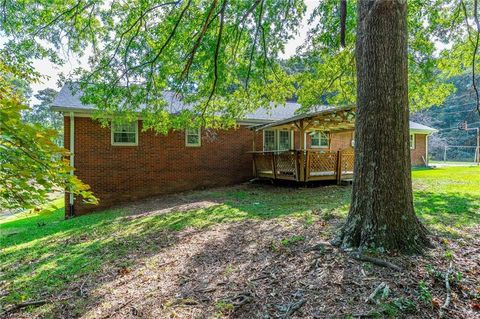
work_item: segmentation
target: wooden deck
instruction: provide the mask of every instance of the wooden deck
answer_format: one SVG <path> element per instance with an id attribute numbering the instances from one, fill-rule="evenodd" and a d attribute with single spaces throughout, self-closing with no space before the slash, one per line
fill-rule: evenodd
<path id="1" fill-rule="evenodd" d="M 297 181 L 302 182 L 325 180 L 335 180 L 339 183 L 344 180 L 349 180 L 353 178 L 354 153 L 350 151 L 312 150 L 269 151 L 253 152 L 254 172 L 256 177 L 262 178 Z"/>

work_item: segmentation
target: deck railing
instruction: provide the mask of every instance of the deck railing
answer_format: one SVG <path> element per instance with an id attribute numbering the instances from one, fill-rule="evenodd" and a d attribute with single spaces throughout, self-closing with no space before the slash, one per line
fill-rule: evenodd
<path id="1" fill-rule="evenodd" d="M 287 151 L 267 151 L 253 152 L 254 170 L 256 177 L 300 181 L 335 180 L 340 183 L 343 180 L 352 178 L 353 174 L 354 156 L 353 151 L 343 150 L 344 151 L 321 150 L 291 150 Z"/>

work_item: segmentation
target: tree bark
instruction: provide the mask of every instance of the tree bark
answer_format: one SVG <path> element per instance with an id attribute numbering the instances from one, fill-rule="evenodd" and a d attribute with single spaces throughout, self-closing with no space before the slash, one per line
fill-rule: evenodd
<path id="1" fill-rule="evenodd" d="M 417 218 L 414 211 L 411 178 L 407 73 L 407 0 L 363 0 L 357 2 L 357 33 L 356 52 L 357 74 L 357 106 L 355 130 L 355 167 L 351 208 L 347 219 L 341 231 L 339 244 L 345 248 L 355 247 L 360 249 L 373 248 L 406 252 L 420 252 L 425 247 L 430 245 L 426 230 Z"/>

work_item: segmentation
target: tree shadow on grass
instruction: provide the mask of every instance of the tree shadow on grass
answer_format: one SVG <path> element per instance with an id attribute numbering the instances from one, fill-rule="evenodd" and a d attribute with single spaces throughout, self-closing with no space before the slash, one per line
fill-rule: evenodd
<path id="1" fill-rule="evenodd" d="M 189 226 L 206 226 L 219 222 L 249 218 L 262 218 L 266 219 L 291 215 L 300 215 L 311 210 L 333 211 L 331 210 L 346 212 L 349 206 L 351 187 L 345 187 L 329 186 L 317 188 L 293 188 L 279 187 L 267 184 L 246 185 L 227 187 L 202 191 L 195 191 L 157 197 L 143 200 L 106 211 L 98 212 L 64 221 L 64 207 L 48 207 L 40 214 L 30 216 L 26 214 L 19 220 L 6 221 L 0 225 L 0 249 L 4 249 L 10 246 L 23 244 L 50 236 L 67 236 L 75 233 L 84 226 L 89 229 L 101 227 L 118 218 L 134 215 L 141 217 L 157 216 L 164 219 L 169 228 L 176 230 Z"/>
<path id="2" fill-rule="evenodd" d="M 64 314 L 75 317 L 80 315 L 86 310 L 81 306 L 84 302 L 91 309 L 102 300 L 91 300 L 84 293 L 113 280 L 126 269 L 133 269 L 143 262 L 174 248 L 178 243 L 180 231 L 186 229 L 201 229 L 217 224 L 246 220 L 270 219 L 285 216 L 312 216 L 312 208 L 327 211 L 345 209 L 349 196 L 349 189 L 335 187 L 318 189 L 305 189 L 289 190 L 270 187 L 244 187 L 228 189 L 219 193 L 213 192 L 199 199 L 211 198 L 217 200 L 218 205 L 180 212 L 173 210 L 169 213 L 138 216 L 131 215 L 126 211 L 113 211 L 88 215 L 64 221 L 62 208 L 50 214 L 35 216 L 18 221 L 3 223 L 1 228 L 9 229 L 10 235 L 1 242 L 2 257 L 0 262 L 2 290 L 8 292 L 0 298 L 0 307 L 28 300 L 32 300 L 70 297 L 74 302 L 55 303 L 42 307 L 41 312 L 49 314 Z M 191 199 L 198 198 L 198 194 L 194 192 Z M 66 303 L 75 306 L 66 307 Z"/>
<path id="3" fill-rule="evenodd" d="M 117 270 L 135 263 L 137 257 L 150 255 L 159 251 L 175 242 L 175 236 L 164 228 L 151 227 L 143 221 L 125 221 L 123 217 L 113 217 L 115 213 L 110 213 L 105 216 L 98 216 L 90 223 L 86 221 L 75 228 L 59 230 L 55 229 L 43 233 L 43 237 L 37 233 L 35 238 L 21 244 L 6 246 L 2 250 L 0 283 L 2 282 L 2 290 L 8 293 L 0 298 L 0 305 L 15 304 L 26 300 L 57 299 L 62 297 L 71 297 L 79 293 L 79 285 L 86 280 L 94 282 L 105 276 L 106 272 Z M 122 224 L 121 228 L 117 227 Z"/>
<path id="4" fill-rule="evenodd" d="M 1 279 L 8 284 L 2 287 L 9 294 L 0 298 L 0 305 L 34 299 L 70 297 L 69 301 L 50 304 L 40 308 L 40 313 L 61 317 L 101 317 L 105 314 L 122 317 L 137 313 L 160 318 L 168 316 L 173 312 L 184 313 L 186 317 L 205 317 L 221 312 L 228 312 L 233 297 L 254 288 L 254 292 L 271 300 L 267 303 L 257 301 L 245 305 L 240 317 L 249 318 L 261 314 L 282 315 L 287 307 L 302 298 L 302 294 L 313 289 L 319 305 L 330 303 L 326 309 L 338 309 L 339 302 L 331 297 L 331 293 L 342 293 L 330 278 L 342 279 L 341 271 L 332 266 L 335 256 L 331 254 L 321 257 L 325 266 L 303 278 L 304 254 L 297 251 L 297 246 L 301 250 L 324 230 L 313 215 L 321 215 L 325 212 L 347 212 L 351 188 L 331 186 L 318 189 L 283 189 L 264 185 L 260 187 L 239 187 L 186 195 L 188 201 L 212 199 L 217 205 L 179 212 L 174 208 L 167 213 L 137 216 L 124 212 L 111 212 L 89 215 L 67 221 L 60 220 L 61 211 L 42 226 L 36 224 L 42 220 L 34 219 L 24 226 L 24 234 L 9 236 L 8 243 L 2 242 Z M 426 192 L 416 192 L 416 208 L 420 216 L 431 226 L 469 227 L 479 223 L 479 199 L 463 194 L 438 194 Z M 309 284 L 313 280 L 330 283 L 322 290 Z M 343 259 L 351 273 L 359 272 Z M 299 218 L 275 219 L 275 217 L 305 217 Z M 352 309 L 344 302 L 342 310 Z"/>
<path id="5" fill-rule="evenodd" d="M 122 279 L 115 279 L 96 290 L 92 297 L 100 302 L 94 308 L 90 307 L 84 315 L 87 318 L 95 317 L 126 318 L 137 316 L 147 318 L 345 318 L 356 312 L 366 314 L 376 309 L 376 305 L 366 304 L 365 299 L 381 281 L 387 282 L 397 292 L 402 292 L 406 287 L 395 283 L 406 274 L 370 265 L 365 266 L 330 246 L 314 251 L 309 249 L 320 241 L 330 239 L 329 228 L 321 219 L 307 226 L 299 219 L 288 218 L 266 220 L 247 220 L 214 226 L 184 237 L 163 258 L 174 261 L 173 266 L 157 267 L 140 267 Z M 292 310 L 297 305 L 299 309 Z"/>
<path id="6" fill-rule="evenodd" d="M 176 264 L 152 274 L 147 269 L 139 269 L 133 273 L 123 282 L 125 286 L 121 287 L 116 283 L 109 283 L 97 290 L 94 298 L 101 301 L 95 310 L 89 310 L 84 317 L 101 317 L 126 318 L 133 312 L 142 317 L 149 318 L 219 318 L 229 313 L 233 318 L 259 318 L 263 314 L 280 314 L 284 311 L 275 308 L 276 304 L 287 303 L 284 299 L 296 300 L 302 296 L 281 295 L 284 290 L 302 292 L 304 283 L 299 281 L 280 284 L 284 276 L 291 277 L 303 271 L 296 266 L 303 264 L 297 255 L 313 237 L 318 238 L 318 228 L 308 228 L 296 220 L 273 220 L 267 221 L 249 220 L 219 225 L 191 234 L 174 247 L 175 251 L 169 258 L 175 258 Z M 235 302 L 241 302 L 242 297 L 248 299 L 240 311 L 232 313 Z M 292 238 L 292 234 L 300 235 L 298 241 L 286 244 L 286 240 Z M 258 299 L 267 297 L 271 300 L 268 304 L 262 304 Z"/>
<path id="7" fill-rule="evenodd" d="M 414 194 L 416 211 L 420 218 L 428 225 L 446 235 L 458 236 L 462 229 L 475 226 L 480 224 L 480 198 L 471 195 L 459 193 L 437 193 L 422 191 L 416 191 Z"/>

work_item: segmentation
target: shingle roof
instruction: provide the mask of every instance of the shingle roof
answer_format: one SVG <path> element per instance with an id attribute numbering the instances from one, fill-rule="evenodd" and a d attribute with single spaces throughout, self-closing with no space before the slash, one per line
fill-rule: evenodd
<path id="1" fill-rule="evenodd" d="M 83 104 L 80 100 L 84 93 L 77 89 L 76 84 L 65 84 L 57 95 L 52 105 L 53 108 L 67 108 L 88 109 L 92 109 L 95 107 L 92 105 Z"/>
<path id="2" fill-rule="evenodd" d="M 300 109 L 300 104 L 292 102 L 286 102 L 285 105 L 275 105 L 271 102 L 270 109 L 266 109 L 260 108 L 253 112 L 246 115 L 246 119 L 254 119 L 270 121 L 274 121 L 279 120 L 290 117 L 294 115 L 296 110 Z"/>
<path id="3" fill-rule="evenodd" d="M 438 130 L 428 126 L 411 121 L 410 122 L 410 130 L 416 131 L 437 132 Z"/>
<path id="4" fill-rule="evenodd" d="M 74 82 L 73 84 L 65 84 L 58 94 L 52 105 L 52 109 L 59 111 L 70 111 L 79 112 L 84 111 L 88 112 L 93 110 L 95 106 L 91 105 L 83 104 L 80 99 L 84 95 Z M 257 120 L 267 122 L 273 122 L 287 119 L 296 116 L 295 112 L 300 109 L 301 105 L 293 102 L 287 102 L 283 105 L 276 105 L 271 102 L 270 109 L 258 109 L 254 112 L 250 113 L 245 116 L 245 120 Z M 167 107 L 170 113 L 176 113 L 186 109 L 191 109 L 190 105 L 181 102 L 173 92 L 164 91 L 164 97 L 168 104 Z M 410 130 L 420 132 L 430 133 L 438 131 L 436 129 L 414 122 L 410 121 Z M 335 109 L 330 106 L 318 106 L 317 111 L 332 109 Z"/>
<path id="5" fill-rule="evenodd" d="M 77 84 L 73 83 L 74 84 L 65 84 L 61 89 L 53 103 L 52 108 L 59 111 L 90 111 L 94 109 L 94 105 L 83 104 L 81 101 L 81 97 L 83 96 L 83 92 L 79 89 Z M 291 102 L 288 102 L 284 105 L 275 105 L 271 103 L 270 109 L 258 109 L 254 112 L 247 114 L 245 119 L 252 119 L 268 121 L 284 119 L 293 116 L 296 110 L 300 109 L 300 104 Z M 181 102 L 173 92 L 167 91 L 163 93 L 165 99 L 168 104 L 167 107 L 170 113 L 177 113 L 186 109 L 191 109 L 191 105 L 186 104 Z"/>
<path id="6" fill-rule="evenodd" d="M 94 109 L 94 105 L 86 104 L 81 103 L 81 97 L 83 96 L 83 92 L 79 88 L 77 84 L 73 83 L 74 84 L 65 84 L 61 89 L 53 103 L 52 108 L 59 111 L 83 111 L 90 111 Z M 177 113 L 182 110 L 190 108 L 190 106 L 181 102 L 175 95 L 173 92 L 165 91 L 163 94 L 165 99 L 168 104 L 168 109 L 170 113 Z"/>

